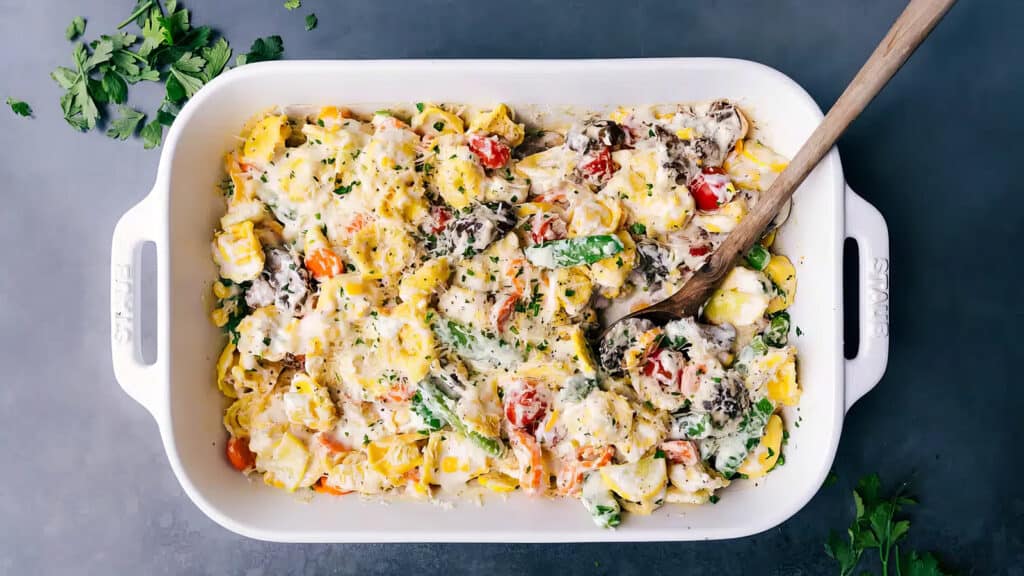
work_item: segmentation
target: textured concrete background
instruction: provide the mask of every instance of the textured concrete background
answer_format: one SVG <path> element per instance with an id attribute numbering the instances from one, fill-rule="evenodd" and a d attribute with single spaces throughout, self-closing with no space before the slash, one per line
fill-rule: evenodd
<path id="1" fill-rule="evenodd" d="M 786 524 L 756 537 L 717 543 L 601 545 L 422 545 L 354 546 L 278 545 L 246 540 L 215 525 L 190 503 L 172 475 L 151 417 L 118 389 L 109 361 L 108 280 L 110 237 L 116 219 L 149 190 L 159 154 L 96 134 L 78 135 L 64 125 L 49 70 L 71 61 L 63 30 L 74 14 L 89 18 L 88 38 L 112 29 L 132 7 L 132 0 L 0 0 L 0 100 L 10 96 L 30 101 L 37 115 L 29 121 L 0 109 L 0 244 L 5 259 L 0 271 L 0 557 L 0 574 L 355 574 L 407 572 L 489 574 L 834 574 L 821 546 L 829 528 L 842 529 L 851 516 L 849 489 L 859 475 L 877 471 L 889 482 L 912 477 L 922 504 L 914 510 L 910 546 L 937 551 L 947 565 L 965 574 L 1024 574 L 1024 499 L 1022 495 L 1020 350 L 1022 213 L 1021 182 L 1024 76 L 1019 59 L 1024 2 L 963 0 L 839 144 L 848 182 L 887 217 L 892 239 L 892 353 L 887 376 L 849 415 L 834 469 L 839 479 Z M 729 56 L 761 61 L 795 78 L 825 107 L 832 103 L 902 7 L 896 0 L 713 1 L 521 1 L 515 4 L 470 0 L 421 2 L 305 0 L 302 11 L 286 12 L 280 0 L 191 0 L 195 21 L 214 25 L 239 49 L 260 35 L 282 34 L 288 58 Z M 152 111 L 159 97 L 155 90 L 131 90 L 136 102 Z M 309 10 L 319 14 L 320 28 L 307 34 L 301 20 Z"/>

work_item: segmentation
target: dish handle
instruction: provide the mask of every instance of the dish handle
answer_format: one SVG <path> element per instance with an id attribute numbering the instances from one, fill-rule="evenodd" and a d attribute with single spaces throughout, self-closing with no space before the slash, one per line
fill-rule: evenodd
<path id="1" fill-rule="evenodd" d="M 889 351 L 890 282 L 889 237 L 886 223 L 880 212 L 847 186 L 845 197 L 845 236 L 857 241 L 859 257 L 858 268 L 859 333 L 860 339 L 856 356 L 845 363 L 845 410 L 849 410 L 856 401 L 878 384 L 886 369 Z"/>
<path id="2" fill-rule="evenodd" d="M 150 365 L 143 361 L 141 351 L 141 300 L 140 279 L 142 259 L 142 246 L 149 240 L 156 245 L 158 283 L 163 283 L 166 273 L 166 225 L 157 215 L 159 211 L 157 194 L 151 193 L 121 217 L 114 229 L 111 256 L 111 343 L 114 374 L 124 391 L 154 415 L 159 393 L 167 388 L 160 381 L 166 377 L 164 349 L 158 350 L 157 360 Z M 158 326 L 165 323 L 167 319 L 157 317 Z M 162 337 L 157 344 L 163 349 L 164 343 Z M 167 295 L 159 293 L 158 298 L 163 299 Z"/>

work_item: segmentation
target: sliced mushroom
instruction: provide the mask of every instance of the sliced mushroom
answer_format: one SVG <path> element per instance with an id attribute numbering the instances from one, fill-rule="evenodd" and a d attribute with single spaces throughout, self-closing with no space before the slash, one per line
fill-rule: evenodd
<path id="1" fill-rule="evenodd" d="M 483 251 L 494 242 L 505 236 L 516 224 L 515 210 L 513 205 L 503 202 L 486 204 L 477 204 L 470 212 L 460 215 L 449 223 L 438 238 L 434 252 L 442 255 L 455 254 L 468 257 Z"/>
<path id="2" fill-rule="evenodd" d="M 308 274 L 296 253 L 281 247 L 272 247 L 265 250 L 265 265 L 260 277 L 253 281 L 246 293 L 246 302 L 252 309 L 273 304 L 279 309 L 292 314 L 298 312 L 310 292 Z"/>
<path id="3" fill-rule="evenodd" d="M 654 328 L 653 322 L 645 319 L 631 318 L 615 323 L 611 330 L 602 340 L 599 345 L 599 361 L 602 368 L 611 376 L 622 376 L 626 371 L 622 361 L 627 350 L 638 345 L 640 335 Z"/>
<path id="4" fill-rule="evenodd" d="M 566 137 L 566 141 L 569 148 L 580 153 L 584 153 L 590 150 L 605 148 L 612 150 L 617 150 L 629 144 L 630 134 L 614 121 L 601 119 L 599 120 L 589 120 L 578 126 L 574 126 Z"/>

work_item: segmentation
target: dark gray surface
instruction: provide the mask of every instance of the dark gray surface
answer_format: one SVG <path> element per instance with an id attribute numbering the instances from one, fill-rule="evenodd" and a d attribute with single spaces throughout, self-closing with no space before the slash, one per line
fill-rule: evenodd
<path id="1" fill-rule="evenodd" d="M 0 574 L 196 574 L 411 573 L 418 568 L 443 566 L 453 574 L 616 574 L 633 572 L 695 574 L 831 574 L 835 570 L 821 549 L 828 528 L 843 528 L 851 513 L 848 489 L 859 475 L 877 470 L 889 482 L 911 477 L 923 504 L 915 510 L 910 545 L 937 551 L 947 565 L 967 574 L 1024 574 L 1024 503 L 1020 452 L 1022 388 L 1016 364 L 1022 357 L 1014 325 L 1022 319 L 1020 290 L 1024 80 L 1019 39 L 1024 3 L 963 0 L 839 144 L 849 184 L 886 215 L 892 240 L 892 352 L 887 377 L 849 413 L 834 469 L 840 479 L 784 525 L 753 538 L 715 543 L 603 545 L 457 545 L 337 546 L 267 544 L 241 538 L 218 527 L 191 504 L 171 474 L 153 420 L 116 386 L 109 361 L 108 286 L 110 236 L 117 217 L 148 192 L 159 154 L 94 133 L 80 136 L 63 124 L 49 71 L 71 60 L 63 28 L 76 13 L 89 18 L 88 38 L 113 29 L 133 2 L 0 0 L 0 101 L 10 95 L 30 101 L 37 115 L 29 121 L 0 110 L 1 243 L 4 259 L 0 280 L 0 520 Z M 900 1 L 596 2 L 541 0 L 512 4 L 454 0 L 422 3 L 304 0 L 304 10 L 288 13 L 280 0 L 191 1 L 196 21 L 216 26 L 240 49 L 257 36 L 280 33 L 289 58 L 729 56 L 756 60 L 778 68 L 803 85 L 824 108 L 831 104 L 903 6 Z M 301 18 L 310 10 L 319 14 L 320 28 L 306 34 Z M 147 110 L 157 105 L 156 91 L 132 91 Z"/>

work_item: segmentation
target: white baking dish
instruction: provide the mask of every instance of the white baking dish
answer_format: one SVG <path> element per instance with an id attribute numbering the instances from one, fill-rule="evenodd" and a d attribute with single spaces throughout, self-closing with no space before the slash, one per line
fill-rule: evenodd
<path id="1" fill-rule="evenodd" d="M 655 59 L 575 61 L 295 61 L 250 65 L 227 73 L 201 90 L 182 111 L 165 142 L 155 186 L 149 195 L 121 218 L 114 232 L 112 255 L 112 345 L 115 374 L 123 389 L 150 411 L 158 423 L 169 460 L 186 493 L 211 518 L 234 532 L 265 540 L 338 542 L 427 541 L 528 542 L 690 540 L 738 537 L 764 531 L 791 517 L 813 496 L 831 467 L 846 410 L 882 377 L 888 353 L 888 233 L 882 216 L 845 185 L 838 154 L 832 151 L 798 191 L 791 217 L 778 242 L 798 267 L 799 290 L 792 314 L 803 335 L 796 337 L 804 395 L 799 408 L 786 415 L 790 435 L 785 464 L 757 485 L 741 481 L 728 488 L 717 505 L 663 507 L 650 517 L 629 517 L 617 531 L 598 529 L 578 501 L 534 499 L 518 494 L 481 505 L 462 503 L 449 510 L 423 502 L 373 502 L 354 497 L 317 497 L 311 504 L 244 478 L 226 463 L 221 419 L 224 403 L 214 384 L 214 365 L 223 338 L 208 319 L 207 293 L 216 275 L 209 248 L 210 236 L 224 207 L 214 188 L 221 177 L 222 154 L 232 146 L 240 126 L 253 114 L 275 104 L 307 104 L 426 101 L 601 108 L 611 105 L 696 101 L 724 96 L 737 101 L 753 115 L 767 144 L 791 157 L 823 117 L 817 105 L 796 83 L 775 70 L 747 61 L 720 59 Z M 158 360 L 149 366 L 140 361 L 138 270 L 142 242 L 156 243 Z M 860 351 L 855 361 L 843 359 L 842 247 L 845 237 L 854 237 L 860 244 Z"/>

